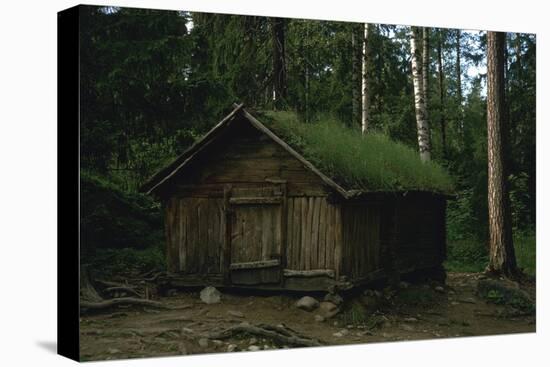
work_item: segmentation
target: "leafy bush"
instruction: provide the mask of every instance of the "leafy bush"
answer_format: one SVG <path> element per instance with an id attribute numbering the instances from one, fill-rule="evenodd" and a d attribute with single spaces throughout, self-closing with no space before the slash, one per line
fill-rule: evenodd
<path id="1" fill-rule="evenodd" d="M 141 194 L 124 192 L 112 183 L 97 175 L 86 172 L 81 172 L 80 188 L 81 206 L 81 251 L 83 255 L 100 248 L 144 248 L 163 243 L 163 221 L 159 206 L 151 198 Z"/>
<path id="2" fill-rule="evenodd" d="M 487 248 L 481 243 L 473 239 L 466 239 L 448 243 L 447 252 L 447 259 L 444 265 L 447 271 L 466 272 L 480 272 L 484 270 L 488 262 L 488 255 Z"/>
<path id="3" fill-rule="evenodd" d="M 92 269 L 103 276 L 107 276 L 119 274 L 124 274 L 130 272 L 144 272 L 152 269 L 165 270 L 165 255 L 161 246 L 152 246 L 145 249 L 122 248 L 124 249 L 97 249 L 93 255 L 88 257 L 85 261 L 91 265 Z"/>
<path id="4" fill-rule="evenodd" d="M 449 241 L 447 247 L 447 259 L 444 265 L 447 271 L 466 272 L 480 272 L 484 270 L 488 263 L 488 250 L 487 245 L 472 238 L 468 239 L 453 241 Z M 523 232 L 519 231 L 514 234 L 514 247 L 518 267 L 522 269 L 527 274 L 531 276 L 535 276 L 536 270 L 536 240 L 534 231 L 527 231 Z"/>

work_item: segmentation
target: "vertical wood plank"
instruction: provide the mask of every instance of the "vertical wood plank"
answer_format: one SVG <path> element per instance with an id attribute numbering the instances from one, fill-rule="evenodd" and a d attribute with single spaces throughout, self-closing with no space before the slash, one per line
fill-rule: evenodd
<path id="1" fill-rule="evenodd" d="M 179 199 L 179 209 L 181 214 L 180 225 L 181 226 L 180 233 L 180 240 L 178 245 L 179 249 L 179 271 L 185 272 L 186 268 L 185 264 L 187 261 L 186 251 L 187 229 L 187 214 L 186 209 L 187 209 L 186 205 L 185 198 Z"/>
<path id="2" fill-rule="evenodd" d="M 300 252 L 301 256 L 300 257 L 300 269 L 306 270 L 306 261 L 307 253 L 306 255 L 307 227 L 307 217 L 308 203 L 307 198 L 302 198 L 301 219 L 301 231 Z"/>
<path id="3" fill-rule="evenodd" d="M 293 264 L 293 259 L 295 246 L 294 239 L 294 198 L 287 198 L 286 203 L 287 209 L 282 211 L 284 213 L 286 212 L 287 225 L 286 226 L 286 237 L 283 242 L 286 242 L 286 246 L 284 246 L 285 249 L 281 256 L 285 258 L 285 262 L 281 268 L 292 268 Z"/>
<path id="4" fill-rule="evenodd" d="M 231 209 L 229 205 L 229 201 L 231 193 L 231 185 L 224 185 L 223 202 L 223 212 L 224 230 L 223 253 L 222 272 L 225 285 L 230 283 L 230 273 L 229 269 L 231 260 L 231 237 L 232 231 L 231 222 L 232 218 Z"/>
<path id="5" fill-rule="evenodd" d="M 325 198 L 320 198 L 320 209 L 319 228 L 318 251 L 318 268 L 322 269 L 326 268 L 325 258 L 326 244 L 326 221 L 327 207 Z"/>
<path id="6" fill-rule="evenodd" d="M 171 231 L 171 226 L 173 219 L 171 215 L 171 211 L 170 210 L 173 199 L 169 199 L 165 205 L 165 227 L 166 249 L 166 256 L 167 268 L 168 272 L 174 271 L 170 267 L 172 255 L 171 252 L 172 248 Z"/>
<path id="7" fill-rule="evenodd" d="M 334 269 L 334 224 L 333 205 L 327 202 L 327 217 L 326 222 L 327 224 L 326 229 L 325 252 L 325 265 L 327 269 Z"/>
<path id="8" fill-rule="evenodd" d="M 301 228 L 302 224 L 301 220 L 302 198 L 293 198 L 294 205 L 293 214 L 294 219 L 293 222 L 294 231 L 293 238 L 293 248 L 292 269 L 301 269 L 300 265 L 301 263 Z"/>
<path id="9" fill-rule="evenodd" d="M 172 270 L 172 272 L 177 272 L 179 267 L 179 248 L 178 244 L 179 236 L 179 219 L 180 221 L 178 209 L 179 199 L 175 198 L 172 202 L 171 209 L 172 222 L 171 225 L 171 256 L 170 267 Z"/>
<path id="10" fill-rule="evenodd" d="M 311 268 L 315 269 L 319 268 L 318 261 L 318 250 L 319 230 L 320 210 L 320 206 L 321 198 L 316 196 L 313 200 L 313 205 L 314 205 L 312 221 L 311 240 Z"/>
<path id="11" fill-rule="evenodd" d="M 282 190 L 283 202 L 281 208 L 279 209 L 280 213 L 280 231 L 279 250 L 281 265 L 280 270 L 281 272 L 280 277 L 282 286 L 284 284 L 284 280 L 283 271 L 287 266 L 288 239 L 289 236 L 288 233 L 290 225 L 288 218 L 292 218 L 293 217 L 288 215 L 288 208 L 289 204 L 287 194 L 287 186 L 285 182 L 282 186 Z"/>
<path id="12" fill-rule="evenodd" d="M 314 209 L 314 200 L 311 196 L 308 200 L 307 206 L 306 229 L 305 252 L 305 269 L 310 271 L 311 267 L 311 237 L 313 219 Z"/>
<path id="13" fill-rule="evenodd" d="M 336 279 L 340 278 L 341 267 L 342 263 L 342 244 L 343 240 L 342 221 L 341 205 L 337 204 L 339 205 L 335 205 L 335 225 L 334 227 L 335 233 L 334 237 L 335 241 L 335 260 L 334 267 Z"/>
<path id="14" fill-rule="evenodd" d="M 258 224 L 255 229 L 256 233 L 260 234 L 261 240 L 261 255 L 255 258 L 251 258 L 250 261 L 254 261 L 258 258 L 262 260 L 268 260 L 273 250 L 272 248 L 273 246 L 274 238 L 272 238 L 274 235 L 273 229 L 274 225 L 274 216 L 271 211 L 269 207 L 258 207 L 258 210 L 261 214 L 261 220 L 257 221 Z M 258 245 L 252 244 L 253 247 Z"/>

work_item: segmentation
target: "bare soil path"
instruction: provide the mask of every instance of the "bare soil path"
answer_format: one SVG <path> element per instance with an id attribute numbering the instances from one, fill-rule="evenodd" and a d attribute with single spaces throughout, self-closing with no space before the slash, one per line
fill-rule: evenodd
<path id="1" fill-rule="evenodd" d="M 292 347 L 270 339 L 255 335 L 239 334 L 223 340 L 208 338 L 209 333 L 220 331 L 245 322 L 252 325 L 265 324 L 274 326 L 281 325 L 302 335 L 319 341 L 324 345 L 350 344 L 516 333 L 535 332 L 536 325 L 535 316 L 511 312 L 507 306 L 490 303 L 476 295 L 477 273 L 449 273 L 446 284 L 442 287 L 435 284 L 405 284 L 397 292 L 385 291 L 370 292 L 366 295 L 345 296 L 345 305 L 340 313 L 332 318 L 320 321 L 320 309 L 309 312 L 294 307 L 298 296 L 280 295 L 261 296 L 223 293 L 221 302 L 216 304 L 205 304 L 200 300 L 198 292 L 179 293 L 170 297 L 162 297 L 158 300 L 173 308 L 169 310 L 157 310 L 134 306 L 81 317 L 81 360 L 93 360 L 164 356 L 251 350 L 278 349 Z M 534 284 L 521 286 L 534 298 Z"/>

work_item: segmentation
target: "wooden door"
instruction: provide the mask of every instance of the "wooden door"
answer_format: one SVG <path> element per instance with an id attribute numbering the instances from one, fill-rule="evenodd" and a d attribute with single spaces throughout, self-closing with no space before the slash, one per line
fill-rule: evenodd
<path id="1" fill-rule="evenodd" d="M 231 213 L 230 222 L 230 254 L 231 258 L 230 263 L 231 282 L 234 284 L 251 285 L 257 284 L 276 283 L 280 282 L 281 271 L 282 201 L 280 197 L 239 197 L 230 199 Z"/>

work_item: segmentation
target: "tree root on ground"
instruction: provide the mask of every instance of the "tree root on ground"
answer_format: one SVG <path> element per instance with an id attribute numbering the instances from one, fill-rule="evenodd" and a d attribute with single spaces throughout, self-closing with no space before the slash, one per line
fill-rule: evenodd
<path id="1" fill-rule="evenodd" d="M 272 340 L 285 345 L 301 347 L 322 346 L 321 342 L 317 340 L 298 335 L 294 331 L 284 327 L 285 326 L 277 326 L 261 324 L 257 326 L 246 323 L 241 323 L 241 324 L 233 326 L 219 332 L 211 332 L 205 336 L 211 339 L 225 339 L 242 334 L 250 334 L 261 337 L 272 339 Z"/>
<path id="2" fill-rule="evenodd" d="M 159 302 L 150 300 L 130 297 L 123 297 L 121 298 L 117 298 L 105 300 L 97 302 L 93 302 L 81 300 L 80 305 L 81 309 L 90 310 L 101 310 L 110 308 L 115 306 L 124 305 L 134 305 L 145 306 L 154 308 L 167 309 L 171 308 Z"/>
<path id="3" fill-rule="evenodd" d="M 122 292 L 133 295 L 139 298 L 143 298 L 143 295 L 142 295 L 136 291 L 133 287 L 123 286 L 114 286 L 107 288 L 103 291 L 107 293 Z"/>

